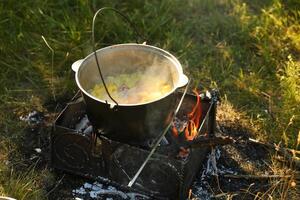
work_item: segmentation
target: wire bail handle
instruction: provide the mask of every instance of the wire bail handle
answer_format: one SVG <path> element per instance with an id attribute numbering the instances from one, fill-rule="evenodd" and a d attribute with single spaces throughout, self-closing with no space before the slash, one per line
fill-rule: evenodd
<path id="1" fill-rule="evenodd" d="M 97 17 L 99 13 L 101 13 L 106 10 L 115 12 L 116 13 L 120 16 L 121 16 L 124 21 L 127 22 L 134 31 L 136 36 L 135 41 L 136 39 L 136 43 L 138 43 L 138 38 L 142 38 L 135 26 L 126 15 L 125 15 L 121 12 L 111 7 L 104 7 L 97 10 L 97 11 L 94 15 L 92 23 L 92 41 L 93 51 L 95 58 L 96 62 L 100 77 L 106 92 L 111 100 L 118 106 L 118 102 L 113 98 L 109 92 L 105 83 L 101 69 L 98 58 L 96 53 L 95 36 L 95 22 Z M 111 109 L 112 108 L 116 105 L 110 105 Z M 108 105 L 107 101 L 106 102 Z"/>

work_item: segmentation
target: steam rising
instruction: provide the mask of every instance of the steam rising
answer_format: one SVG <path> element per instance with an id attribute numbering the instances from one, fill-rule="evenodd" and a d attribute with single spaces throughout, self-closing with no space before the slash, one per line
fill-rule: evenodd
<path id="1" fill-rule="evenodd" d="M 164 60 L 158 57 L 157 56 L 153 58 L 153 54 L 152 56 L 147 56 L 142 59 L 133 60 L 135 61 L 134 63 L 131 59 L 131 63 L 123 62 L 122 65 L 127 64 L 131 64 L 131 67 L 125 66 L 120 66 L 119 69 L 127 69 L 117 73 L 112 74 L 105 77 L 105 82 L 109 92 L 114 99 L 120 104 L 136 104 L 145 103 L 157 100 L 164 96 L 172 90 L 174 86 L 173 81 L 172 67 L 169 61 Z M 103 82 L 99 82 L 91 89 L 90 93 L 94 96 L 101 100 L 107 101 L 112 104 L 112 101 L 107 94 L 102 83 Z M 152 61 L 148 60 L 151 59 Z"/>

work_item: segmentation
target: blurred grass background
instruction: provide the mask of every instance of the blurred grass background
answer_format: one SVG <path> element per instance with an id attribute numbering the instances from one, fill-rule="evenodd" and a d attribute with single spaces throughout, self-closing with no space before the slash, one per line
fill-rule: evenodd
<path id="1" fill-rule="evenodd" d="M 195 80 L 194 85 L 202 90 L 213 87 L 218 88 L 225 103 L 230 104 L 235 111 L 240 113 L 247 128 L 253 131 L 257 138 L 282 143 L 292 148 L 295 146 L 300 127 L 300 2 L 296 0 L 191 0 L 187 1 L 173 0 L 153 1 L 130 0 L 126 1 L 114 0 L 107 2 L 103 1 L 71 0 L 54 1 L 50 0 L 29 0 L 25 1 L 0 1 L 0 144 L 0 195 L 9 195 L 19 199 L 44 199 L 47 193 L 43 187 L 44 181 L 51 177 L 51 173 L 44 169 L 42 174 L 34 168 L 22 170 L 15 170 L 15 163 L 25 163 L 21 147 L 25 136 L 24 131 L 27 125 L 19 120 L 19 116 L 34 109 L 46 113 L 55 113 L 56 102 L 66 102 L 77 90 L 74 79 L 74 75 L 70 68 L 72 62 L 84 57 L 91 52 L 91 21 L 95 11 L 104 6 L 114 7 L 128 15 L 142 33 L 147 43 L 164 49 L 175 55 L 184 66 L 184 71 Z M 97 21 L 97 32 L 98 48 L 112 44 L 134 42 L 136 37 L 123 21 L 112 14 L 108 13 Z M 52 66 L 51 51 L 45 42 L 54 50 L 54 61 Z"/>

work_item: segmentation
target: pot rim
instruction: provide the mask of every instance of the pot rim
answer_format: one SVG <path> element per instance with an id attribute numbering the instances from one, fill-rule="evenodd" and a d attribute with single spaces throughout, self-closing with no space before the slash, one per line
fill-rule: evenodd
<path id="1" fill-rule="evenodd" d="M 174 83 L 174 87 L 167 93 L 159 98 L 154 100 L 141 103 L 131 104 L 118 103 L 118 106 L 139 106 L 148 104 L 153 103 L 162 99 L 168 96 L 174 92 L 177 88 L 185 86 L 187 82 L 188 78 L 183 73 L 182 65 L 180 63 L 177 58 L 167 51 L 157 47 L 145 44 L 129 43 L 125 43 L 121 44 L 117 44 L 109 46 L 96 50 L 96 53 L 103 51 L 107 49 L 122 47 L 127 46 L 136 46 L 144 48 L 150 48 L 155 51 L 163 55 L 164 56 L 171 58 L 170 59 L 174 64 L 178 72 L 179 76 L 177 83 Z M 80 83 L 78 75 L 81 67 L 91 56 L 94 56 L 94 52 L 92 52 L 83 59 L 82 60 L 75 72 L 75 77 L 76 83 L 79 88 L 84 94 L 93 99 L 96 101 L 106 104 L 110 105 L 110 107 L 114 107 L 116 105 L 114 102 L 110 101 L 105 101 L 95 97 L 88 92 L 84 89 L 82 87 Z M 183 77 L 187 79 L 185 84 L 184 85 L 180 85 L 180 81 L 181 77 Z"/>

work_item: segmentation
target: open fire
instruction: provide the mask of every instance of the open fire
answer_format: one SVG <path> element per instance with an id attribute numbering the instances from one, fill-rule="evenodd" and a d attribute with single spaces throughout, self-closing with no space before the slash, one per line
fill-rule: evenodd
<path id="1" fill-rule="evenodd" d="M 195 145 L 200 136 L 207 132 L 210 136 L 214 134 L 214 120 L 210 117 L 215 117 L 215 110 L 209 109 L 213 103 L 212 98 L 200 94 L 194 89 L 194 95 L 186 95 L 177 117 L 173 122 L 173 127 L 165 136 L 166 143 L 160 145 L 134 184 L 131 188 L 127 187 L 128 182 L 131 180 L 149 153 L 150 149 L 139 145 L 121 142 L 115 139 L 109 138 L 109 134 L 101 133 L 94 131 L 86 131 L 91 125 L 86 116 L 86 108 L 84 103 L 80 97 L 74 98 L 72 102 L 64 109 L 57 119 L 51 137 L 51 160 L 54 167 L 112 185 L 124 191 L 135 192 L 148 195 L 152 199 L 186 199 L 189 190 L 195 176 L 201 167 L 209 149 L 207 145 Z M 199 126 L 206 119 L 208 126 L 203 127 L 204 129 L 200 131 Z"/>
<path id="2" fill-rule="evenodd" d="M 196 102 L 194 106 L 191 111 L 187 114 L 187 118 L 186 121 L 180 122 L 179 119 L 176 119 L 172 127 L 172 132 L 175 137 L 180 137 L 184 134 L 185 140 L 190 141 L 194 139 L 198 134 L 198 130 L 200 125 L 200 120 L 202 115 L 202 111 L 201 100 L 200 96 L 196 89 L 194 89 L 193 92 L 197 98 Z"/>

